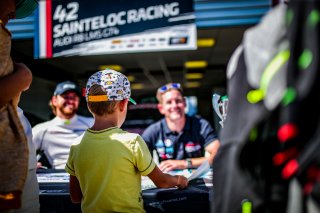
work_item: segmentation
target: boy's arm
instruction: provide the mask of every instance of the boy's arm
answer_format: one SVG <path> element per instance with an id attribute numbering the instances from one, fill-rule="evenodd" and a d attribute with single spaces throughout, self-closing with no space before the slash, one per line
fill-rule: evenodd
<path id="1" fill-rule="evenodd" d="M 80 185 L 78 180 L 75 176 L 71 175 L 70 176 L 70 187 L 69 185 L 71 201 L 74 203 L 80 203 L 82 199 L 83 196 L 81 190 Z"/>
<path id="2" fill-rule="evenodd" d="M 186 188 L 188 184 L 188 180 L 184 176 L 178 175 L 174 176 L 167 174 L 163 173 L 156 165 L 155 167 L 151 173 L 148 176 L 154 183 L 157 187 L 162 188 L 168 188 L 175 187 L 182 188 Z"/>
<path id="3" fill-rule="evenodd" d="M 14 63 L 14 72 L 0 79 L 0 108 L 7 104 L 7 103 L 15 97 L 16 97 L 23 91 L 27 90 L 29 87 L 32 81 L 32 74 L 28 67 L 26 66 L 22 63 Z"/>

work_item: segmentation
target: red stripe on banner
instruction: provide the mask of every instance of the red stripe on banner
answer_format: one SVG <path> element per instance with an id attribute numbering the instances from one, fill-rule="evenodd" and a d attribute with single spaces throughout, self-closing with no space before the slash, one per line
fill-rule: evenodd
<path id="1" fill-rule="evenodd" d="M 52 0 L 46 0 L 46 42 L 46 52 L 47 58 L 52 58 Z"/>

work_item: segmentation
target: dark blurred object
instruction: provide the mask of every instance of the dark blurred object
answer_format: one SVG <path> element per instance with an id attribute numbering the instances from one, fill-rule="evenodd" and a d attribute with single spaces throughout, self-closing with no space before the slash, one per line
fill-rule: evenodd
<path id="1" fill-rule="evenodd" d="M 275 6 L 279 4 L 288 4 L 289 0 L 272 0 L 272 6 Z"/>
<path id="2" fill-rule="evenodd" d="M 280 4 L 272 10 L 262 19 L 261 23 L 245 32 L 243 42 L 231 59 L 228 68 L 228 92 L 229 100 L 228 115 L 224 127 L 221 132 L 221 146 L 213 164 L 214 172 L 213 183 L 215 187 L 212 212 L 227 213 L 249 212 L 258 213 L 281 212 L 299 213 L 320 212 L 319 188 L 320 178 L 320 67 L 319 59 L 320 51 L 319 21 L 320 17 L 320 1 L 310 0 L 306 1 L 290 0 L 288 5 Z"/>
<path id="3" fill-rule="evenodd" d="M 41 123 L 45 121 L 45 120 L 31 113 L 24 111 L 24 115 L 26 116 L 30 123 L 32 127 L 39 123 Z"/>
<path id="4" fill-rule="evenodd" d="M 125 122 L 122 126 L 122 130 L 123 129 L 129 132 L 135 133 L 142 134 L 145 129 L 151 124 L 161 119 L 163 117 L 162 116 L 158 110 L 157 105 L 157 103 L 140 103 L 142 104 L 132 105 L 128 105 L 128 110 Z"/>
<path id="5" fill-rule="evenodd" d="M 51 169 L 52 167 L 52 165 L 50 164 L 48 159 L 44 152 L 45 151 L 41 151 L 37 150 L 37 162 L 41 163 L 43 169 L 44 168 Z"/>

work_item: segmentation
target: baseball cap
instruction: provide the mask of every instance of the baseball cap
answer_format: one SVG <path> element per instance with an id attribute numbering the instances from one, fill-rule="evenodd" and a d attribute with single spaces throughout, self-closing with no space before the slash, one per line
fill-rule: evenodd
<path id="1" fill-rule="evenodd" d="M 57 85 L 55 91 L 54 90 L 54 95 L 60 95 L 68 91 L 73 91 L 77 93 L 80 98 L 81 96 L 81 94 L 76 84 L 70 81 L 64 81 L 66 82 L 62 82 Z"/>
<path id="2" fill-rule="evenodd" d="M 86 87 L 86 99 L 89 103 L 90 102 L 112 101 L 128 99 L 131 103 L 136 104 L 136 102 L 130 97 L 131 95 L 130 83 L 127 77 L 121 73 L 110 69 L 106 69 L 106 70 L 99 71 L 93 74 L 88 80 Z M 89 97 L 89 92 L 90 88 L 94 85 L 99 85 L 103 87 L 106 91 L 106 95 L 90 95 Z"/>
<path id="3" fill-rule="evenodd" d="M 17 19 L 25 18 L 26 17 L 32 14 L 33 11 L 37 8 L 38 4 L 38 0 L 16 0 L 16 14 L 15 14 Z"/>

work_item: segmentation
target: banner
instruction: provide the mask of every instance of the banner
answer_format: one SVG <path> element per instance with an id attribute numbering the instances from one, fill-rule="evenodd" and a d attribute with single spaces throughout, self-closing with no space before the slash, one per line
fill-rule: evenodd
<path id="1" fill-rule="evenodd" d="M 93 55 L 128 52 L 196 49 L 196 27 L 194 21 L 193 0 L 179 0 L 175 1 L 163 0 L 151 0 L 147 1 L 139 0 L 119 0 L 115 1 L 97 0 L 48 0 L 44 1 L 39 1 L 39 12 L 38 35 L 35 39 L 35 58 L 48 58 L 61 56 L 82 55 Z"/>

